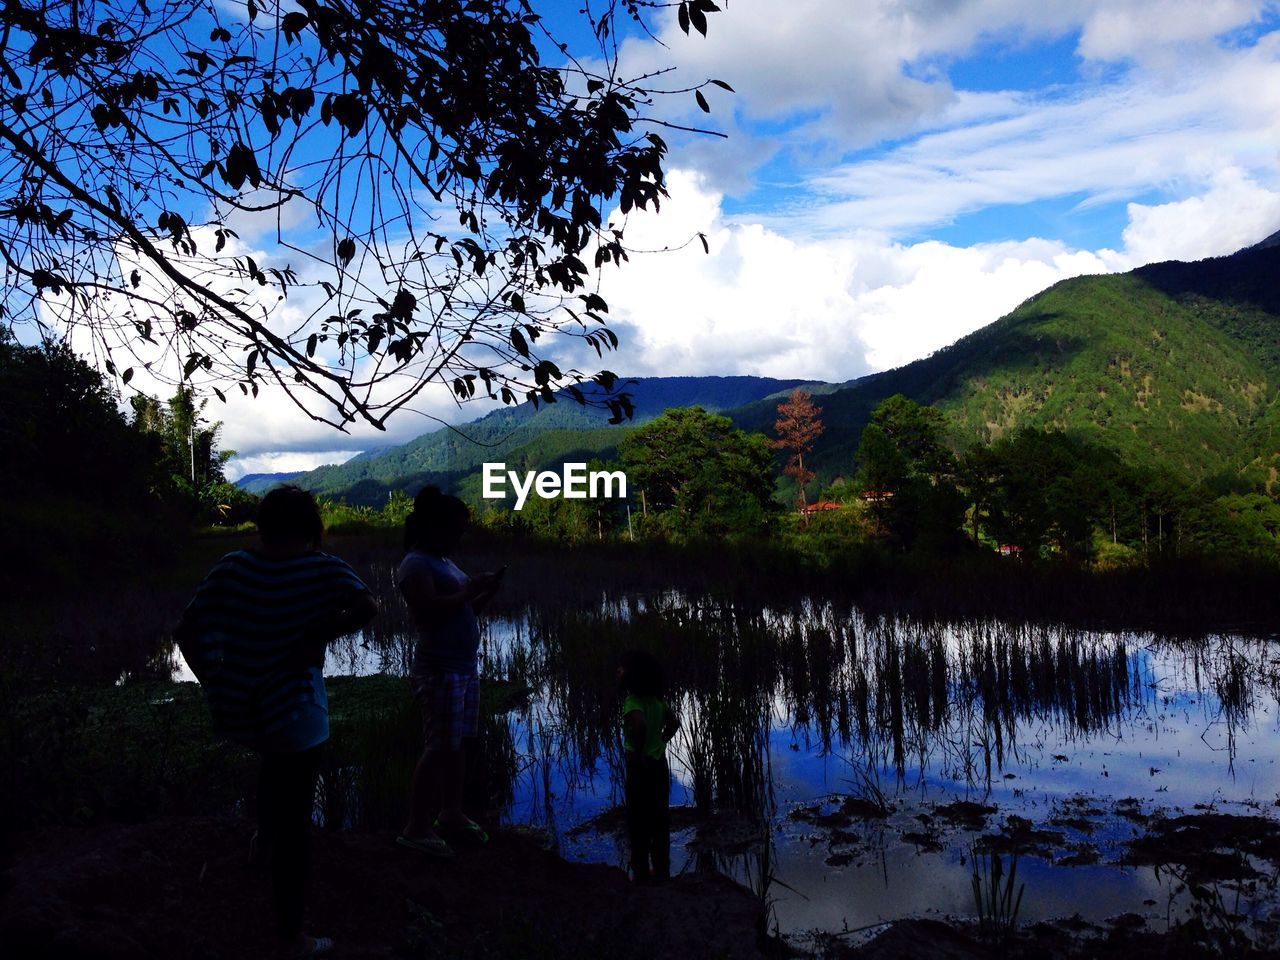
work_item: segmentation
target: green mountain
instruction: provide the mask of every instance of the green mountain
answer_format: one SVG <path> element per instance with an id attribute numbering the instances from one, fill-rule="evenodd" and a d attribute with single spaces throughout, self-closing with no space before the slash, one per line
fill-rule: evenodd
<path id="1" fill-rule="evenodd" d="M 1116 450 L 1129 462 L 1151 466 L 1188 481 L 1245 471 L 1252 480 L 1280 483 L 1280 236 L 1221 259 L 1153 264 L 1124 274 L 1077 277 L 1052 286 L 993 323 L 920 361 L 843 384 L 813 384 L 748 377 L 653 378 L 635 382 L 636 415 L 628 426 L 607 426 L 604 411 L 565 400 L 551 406 L 504 408 L 460 428 L 437 430 L 407 444 L 303 475 L 294 481 L 320 494 L 345 497 L 350 503 L 381 503 L 390 489 L 415 489 L 427 481 L 470 491 L 484 461 L 505 461 L 512 470 L 546 469 L 565 461 L 612 457 L 623 434 L 673 406 L 699 405 L 729 415 L 742 428 L 771 433 L 778 403 L 792 387 L 805 384 L 822 408 L 826 430 L 808 461 L 823 480 L 851 473 L 862 428 L 878 402 L 898 392 L 945 411 L 958 449 L 1024 426 L 1059 429 Z"/>
<path id="2" fill-rule="evenodd" d="M 260 496 L 276 485 L 292 481 L 301 475 L 301 471 L 293 472 L 267 473 L 256 473 L 246 474 L 235 480 L 235 485 L 248 492 Z"/>
<path id="3" fill-rule="evenodd" d="M 1265 242 L 1230 256 L 1191 263 L 1171 262 L 1150 265 L 1125 274 L 1080 277 L 1060 282 L 1028 300 L 1006 316 L 925 359 L 839 387 L 819 399 L 827 430 L 809 462 L 826 478 L 851 472 L 862 427 L 879 401 L 898 392 L 945 411 L 958 448 L 1025 425 L 1059 429 L 1114 449 L 1130 462 L 1151 465 L 1191 481 L 1248 468 L 1254 477 L 1275 483 L 1280 435 L 1280 246 Z M 729 412 L 742 427 L 770 432 L 777 405 L 763 400 Z"/>
<path id="4" fill-rule="evenodd" d="M 447 427 L 419 437 L 404 445 L 358 456 L 341 465 L 322 467 L 293 479 L 295 483 L 322 496 L 341 497 L 349 503 L 375 505 L 385 501 L 389 491 L 399 489 L 415 491 L 427 482 L 457 490 L 467 481 L 473 481 L 484 461 L 506 462 L 511 470 L 539 470 L 555 467 L 564 462 L 613 457 L 622 435 L 673 407 L 699 405 L 709 410 L 726 410 L 782 393 L 805 381 L 739 376 L 648 378 L 634 380 L 626 388 L 632 395 L 635 415 L 627 425 L 608 425 L 608 411 L 596 406 L 578 404 L 567 397 L 535 410 L 528 404 L 496 410 L 471 423 L 456 427 Z"/>

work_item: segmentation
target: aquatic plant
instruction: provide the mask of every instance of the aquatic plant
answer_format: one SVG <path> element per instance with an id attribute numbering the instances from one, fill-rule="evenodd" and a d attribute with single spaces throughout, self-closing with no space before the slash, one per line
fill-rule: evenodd
<path id="1" fill-rule="evenodd" d="M 1000 945 L 1006 944 L 1015 932 L 1025 886 L 1017 882 L 1017 867 L 1018 859 L 1016 851 L 1009 855 L 1009 866 L 1006 874 L 1002 857 L 998 853 L 979 851 L 976 846 L 970 846 L 971 880 L 977 918 L 981 935 L 993 943 Z"/>

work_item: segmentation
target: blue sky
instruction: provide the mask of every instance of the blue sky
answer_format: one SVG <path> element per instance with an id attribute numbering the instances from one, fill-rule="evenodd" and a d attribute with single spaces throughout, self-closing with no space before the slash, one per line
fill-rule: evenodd
<path id="1" fill-rule="evenodd" d="M 1150 261 L 1224 255 L 1280 230 L 1280 2 L 1257 0 L 722 0 L 707 37 L 680 33 L 673 8 L 656 13 L 652 25 L 663 45 L 634 32 L 622 43 L 622 67 L 635 73 L 674 63 L 673 87 L 720 77 L 737 93 L 709 88 L 710 119 L 685 94 L 659 103 L 657 120 L 713 124 L 729 137 L 668 136 L 671 198 L 659 216 L 633 214 L 626 223 L 628 241 L 641 250 L 680 246 L 700 231 L 710 239 L 710 256 L 697 243 L 678 252 L 637 256 L 621 272 L 609 268 L 600 285 L 624 344 L 609 366 L 632 375 L 745 374 L 844 380 L 910 362 L 994 320 L 1027 297 L 1067 276 L 1129 269 Z M 300 468 L 335 459 L 375 438 L 324 435 L 284 409 L 264 415 L 260 407 L 227 409 L 225 437 L 246 470 Z M 458 422 L 484 411 L 456 407 L 444 389 L 423 410 Z M 404 441 L 430 426 L 409 413 L 379 442 Z M 578 5 L 546 3 L 551 27 Z"/>

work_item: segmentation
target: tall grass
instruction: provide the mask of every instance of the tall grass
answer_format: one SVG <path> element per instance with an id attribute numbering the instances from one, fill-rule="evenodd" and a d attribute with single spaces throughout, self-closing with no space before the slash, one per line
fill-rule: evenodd
<path id="1" fill-rule="evenodd" d="M 405 679 L 392 676 L 330 678 L 329 683 L 331 703 L 331 738 L 325 747 L 316 803 L 323 825 L 337 829 L 380 830 L 398 828 L 405 821 L 413 772 L 422 750 L 422 712 Z M 464 797 L 470 809 L 494 816 L 511 802 L 515 772 L 519 761 L 501 691 L 491 688 L 483 694 L 478 741 L 470 746 Z"/>
<path id="2" fill-rule="evenodd" d="M 18 788 L 0 791 L 0 822 L 11 828 L 43 822 L 88 822 L 101 817 L 130 820 L 166 813 L 228 812 L 253 791 L 254 767 L 248 752 L 212 739 L 202 695 L 194 684 L 142 683 L 101 688 L 68 685 L 32 691 L 0 677 L 0 777 Z"/>
<path id="3" fill-rule="evenodd" d="M 780 725 L 791 724 L 793 738 L 823 752 L 848 755 L 855 770 L 889 771 L 900 779 L 933 763 L 945 774 L 987 788 L 1016 750 L 1019 730 L 1030 721 L 1053 722 L 1080 736 L 1114 726 L 1123 712 L 1153 694 L 1134 680 L 1135 664 L 1123 640 L 1066 629 L 980 621 L 949 626 L 867 615 L 852 607 L 806 601 L 794 607 L 755 607 L 714 597 L 669 593 L 578 608 L 540 606 L 526 612 L 527 639 L 492 652 L 484 667 L 491 675 L 520 678 L 541 693 L 538 753 L 592 767 L 602 762 L 611 770 L 620 767 L 619 723 L 615 668 L 623 651 L 636 647 L 656 654 L 666 667 L 670 697 L 684 724 L 671 746 L 673 763 L 691 786 L 693 803 L 700 811 L 730 810 L 755 816 L 770 808 L 770 736 Z"/>
<path id="4" fill-rule="evenodd" d="M 979 928 L 983 937 L 998 945 L 1006 945 L 1016 931 L 1025 885 L 1017 882 L 1017 852 L 1010 854 L 1007 875 L 1002 856 L 993 852 L 982 852 L 970 847 L 971 882 Z"/>

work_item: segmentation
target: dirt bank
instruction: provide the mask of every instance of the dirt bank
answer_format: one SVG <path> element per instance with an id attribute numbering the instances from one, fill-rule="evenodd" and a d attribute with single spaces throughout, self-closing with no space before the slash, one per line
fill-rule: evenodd
<path id="1" fill-rule="evenodd" d="M 454 863 L 439 862 L 394 846 L 386 835 L 316 831 L 308 929 L 338 941 L 335 958 L 409 957 L 422 958 L 680 957 L 754 958 L 766 956 L 763 905 L 743 888 L 718 875 L 682 876 L 661 887 L 634 887 L 618 868 L 565 862 L 518 833 L 497 833 L 485 849 L 463 852 Z M 142 824 L 49 828 L 11 837 L 0 892 L 0 940 L 7 958 L 42 957 L 63 960 L 162 958 L 246 958 L 270 955 L 266 874 L 245 864 L 248 826 L 232 818 L 170 818 Z"/>

